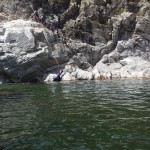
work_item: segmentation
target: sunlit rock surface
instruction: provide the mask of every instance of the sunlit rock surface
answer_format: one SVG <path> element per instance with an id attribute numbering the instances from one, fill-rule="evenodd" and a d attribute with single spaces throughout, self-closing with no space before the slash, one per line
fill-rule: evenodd
<path id="1" fill-rule="evenodd" d="M 50 74 L 57 74 L 61 67 L 66 73 L 62 80 L 92 80 L 109 79 L 127 77 L 143 77 L 149 78 L 150 76 L 150 4 L 149 0 L 138 0 L 134 1 L 126 0 L 70 0 L 53 0 L 55 1 L 43 0 L 32 1 L 26 0 L 18 1 L 8 0 L 0 0 L 0 83 L 15 82 L 47 82 L 51 80 Z M 53 32 L 46 27 L 39 23 L 33 22 L 29 17 L 34 10 L 38 10 L 41 7 L 46 17 L 46 23 L 54 23 L 56 30 Z M 63 42 L 62 37 L 66 39 L 65 43 Z"/>

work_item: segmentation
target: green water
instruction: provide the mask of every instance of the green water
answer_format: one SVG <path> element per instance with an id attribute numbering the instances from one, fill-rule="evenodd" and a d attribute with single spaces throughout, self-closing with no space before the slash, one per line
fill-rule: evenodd
<path id="1" fill-rule="evenodd" d="M 99 81 L 64 82 L 58 83 L 52 83 L 47 85 L 43 84 L 24 84 L 4 85 L 0 85 L 0 149 L 9 150 L 150 150 L 150 80 L 146 79 L 125 79 L 123 80 Z"/>

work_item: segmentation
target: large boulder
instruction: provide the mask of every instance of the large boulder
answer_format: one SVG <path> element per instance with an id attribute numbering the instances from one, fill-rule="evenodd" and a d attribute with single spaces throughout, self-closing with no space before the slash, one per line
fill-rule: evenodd
<path id="1" fill-rule="evenodd" d="M 0 63 L 1 67 L 0 69 L 0 73 L 8 76 L 12 82 L 23 82 L 39 80 L 41 81 L 43 77 L 44 73 L 44 69 L 50 67 L 59 63 L 64 63 L 64 62 L 69 60 L 66 53 L 65 53 L 63 49 L 59 49 L 57 44 L 55 44 L 54 39 L 54 34 L 50 31 L 45 28 L 43 28 L 40 24 L 29 21 L 19 20 L 4 24 L 3 23 L 3 28 L 5 28 L 5 33 L 2 33 L 5 35 L 1 35 L 3 38 L 3 42 L 0 43 Z M 64 60 L 65 56 L 66 55 L 66 60 L 65 58 Z"/>

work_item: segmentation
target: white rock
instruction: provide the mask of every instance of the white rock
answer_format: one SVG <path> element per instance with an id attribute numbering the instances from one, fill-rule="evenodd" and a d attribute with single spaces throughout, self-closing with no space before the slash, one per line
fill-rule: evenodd
<path id="1" fill-rule="evenodd" d="M 85 71 L 78 68 L 76 71 L 76 78 L 79 80 L 93 80 L 93 73 L 91 72 Z"/>
<path id="2" fill-rule="evenodd" d="M 97 68 L 95 68 L 92 72 L 95 80 L 100 80 L 101 78 L 101 76 Z"/>
<path id="3" fill-rule="evenodd" d="M 64 81 L 73 81 L 77 79 L 70 74 L 71 73 L 66 72 L 62 79 Z"/>
<path id="4" fill-rule="evenodd" d="M 47 83 L 53 81 L 53 77 L 57 75 L 57 74 L 52 73 L 54 74 L 50 73 L 45 79 L 44 82 Z"/>

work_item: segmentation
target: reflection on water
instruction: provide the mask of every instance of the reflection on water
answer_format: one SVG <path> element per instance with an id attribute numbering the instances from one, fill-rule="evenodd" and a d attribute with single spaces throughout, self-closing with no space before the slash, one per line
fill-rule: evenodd
<path id="1" fill-rule="evenodd" d="M 90 81 L 72 82 L 52 83 L 48 85 L 42 84 L 27 84 L 5 85 L 0 85 L 0 146 L 4 146 L 4 150 L 23 150 L 21 149 L 30 150 L 98 150 L 105 150 L 109 149 L 114 150 L 130 150 L 137 149 L 146 150 L 150 150 L 150 81 L 147 79 L 143 80 L 139 79 L 126 79 L 122 80 L 102 81 Z"/>
<path id="2" fill-rule="evenodd" d="M 6 95 L 13 94 L 13 92 L 4 90 L 1 90 L 0 93 L 0 95 Z"/>

